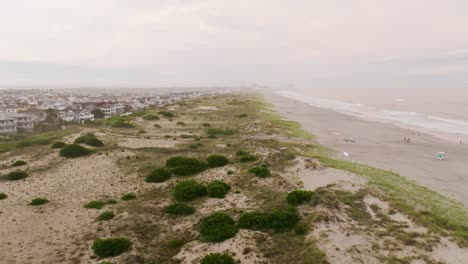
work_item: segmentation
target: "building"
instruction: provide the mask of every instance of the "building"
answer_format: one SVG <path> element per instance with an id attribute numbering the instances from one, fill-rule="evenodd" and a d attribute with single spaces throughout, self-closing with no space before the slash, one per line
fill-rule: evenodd
<path id="1" fill-rule="evenodd" d="M 0 112 L 0 134 L 15 134 L 17 131 L 16 123 L 16 119 L 10 116 L 9 113 L 5 112 Z"/>
<path id="2" fill-rule="evenodd" d="M 33 132 L 34 128 L 34 120 L 33 116 L 25 114 L 12 112 L 0 112 L 0 134 L 13 134 L 19 132 Z"/>
<path id="3" fill-rule="evenodd" d="M 46 110 L 40 109 L 29 109 L 25 110 L 17 111 L 20 113 L 29 115 L 33 117 L 33 121 L 36 123 L 42 122 L 46 120 L 47 114 L 46 115 Z"/>

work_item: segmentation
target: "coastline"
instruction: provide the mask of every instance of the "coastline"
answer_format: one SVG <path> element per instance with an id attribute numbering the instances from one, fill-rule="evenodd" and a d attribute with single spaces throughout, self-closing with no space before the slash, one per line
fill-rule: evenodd
<path id="1" fill-rule="evenodd" d="M 420 184 L 458 201 L 468 208 L 468 177 L 466 173 L 468 166 L 464 157 L 468 157 L 468 146 L 450 142 L 431 135 L 393 125 L 389 123 L 368 120 L 322 108 L 315 107 L 305 103 L 279 95 L 265 93 L 266 99 L 276 106 L 278 113 L 288 119 L 299 122 L 305 130 L 315 135 L 318 143 L 336 150 L 336 154 L 338 158 L 366 164 L 398 173 Z M 449 159 L 443 161 L 436 160 L 437 151 L 445 151 Z M 411 138 L 411 143 L 404 143 L 403 138 Z M 343 141 L 345 139 L 354 139 L 355 143 Z M 349 158 L 342 154 L 348 152 Z"/>

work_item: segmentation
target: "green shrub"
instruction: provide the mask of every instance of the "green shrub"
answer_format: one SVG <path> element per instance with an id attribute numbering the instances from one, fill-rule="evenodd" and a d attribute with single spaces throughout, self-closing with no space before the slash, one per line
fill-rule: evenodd
<path id="1" fill-rule="evenodd" d="M 164 208 L 164 212 L 168 214 L 180 216 L 190 215 L 194 213 L 196 211 L 195 210 L 192 206 L 182 203 L 174 203 L 170 205 L 169 205 Z"/>
<path id="2" fill-rule="evenodd" d="M 146 120 L 160 120 L 160 118 L 158 116 L 154 115 L 147 115 L 143 116 L 143 119 Z"/>
<path id="3" fill-rule="evenodd" d="M 29 205 L 35 206 L 39 206 L 44 204 L 49 203 L 49 200 L 48 200 L 44 198 L 36 198 L 32 200 Z"/>
<path id="4" fill-rule="evenodd" d="M 268 222 L 268 215 L 267 213 L 257 212 L 245 212 L 247 213 L 242 213 L 239 218 L 237 225 L 239 228 L 255 230 L 261 230 L 269 228 L 270 226 Z"/>
<path id="5" fill-rule="evenodd" d="M 186 124 L 184 122 L 180 121 L 175 124 L 178 126 L 186 126 Z"/>
<path id="6" fill-rule="evenodd" d="M 234 264 L 236 263 L 234 259 L 229 255 L 227 254 L 216 253 L 212 253 L 205 256 L 200 260 L 200 264 Z"/>
<path id="7" fill-rule="evenodd" d="M 207 157 L 207 162 L 208 166 L 212 168 L 225 166 L 226 165 L 230 162 L 229 161 L 225 156 L 219 155 L 211 155 Z"/>
<path id="8" fill-rule="evenodd" d="M 217 212 L 212 214 L 201 219 L 200 226 L 200 232 L 202 241 L 215 242 L 220 242 L 235 236 L 238 230 L 233 219 L 227 214 L 222 212 Z"/>
<path id="9" fill-rule="evenodd" d="M 207 193 L 206 187 L 199 183 L 193 180 L 185 180 L 187 181 L 182 181 L 178 183 L 175 187 L 173 191 L 173 195 L 176 200 L 179 201 L 189 201 L 199 197 L 205 196 Z"/>
<path id="10" fill-rule="evenodd" d="M 206 164 L 194 158 L 186 157 L 178 156 L 180 157 L 175 157 L 171 158 L 166 161 L 166 166 L 170 168 L 171 168 L 172 173 L 178 176 L 187 176 L 202 172 L 203 171 L 207 168 Z"/>
<path id="11" fill-rule="evenodd" d="M 311 200 L 315 195 L 315 193 L 311 191 L 299 190 L 295 190 L 287 194 L 287 200 L 288 204 L 296 206 L 304 203 L 305 202 L 311 201 Z"/>
<path id="12" fill-rule="evenodd" d="M 248 172 L 253 174 L 258 177 L 262 177 L 260 178 L 271 176 L 271 173 L 267 168 L 263 167 L 254 167 L 250 169 L 249 168 Z"/>
<path id="13" fill-rule="evenodd" d="M 151 173 L 146 176 L 145 180 L 146 182 L 157 183 L 163 182 L 169 179 L 171 175 L 170 170 L 169 172 L 166 168 L 160 167 L 158 167 L 151 171 Z"/>
<path id="14" fill-rule="evenodd" d="M 183 240 L 177 239 L 172 239 L 167 242 L 167 246 L 170 248 L 178 248 L 182 247 L 185 243 Z"/>
<path id="15" fill-rule="evenodd" d="M 158 124 L 154 124 L 153 127 L 157 128 L 161 128 L 162 127 Z"/>
<path id="16" fill-rule="evenodd" d="M 107 204 L 106 202 L 93 200 L 94 201 L 91 201 L 84 205 L 83 207 L 89 209 L 101 209 Z"/>
<path id="17" fill-rule="evenodd" d="M 211 126 L 210 123 L 202 123 L 202 126 L 205 127 L 210 127 Z"/>
<path id="18" fill-rule="evenodd" d="M 63 142 L 58 141 L 51 145 L 51 148 L 56 149 L 60 149 L 64 147 L 65 146 L 67 145 Z"/>
<path id="19" fill-rule="evenodd" d="M 17 167 L 26 165 L 28 163 L 22 160 L 18 160 L 14 162 L 13 162 L 11 166 L 13 167 Z"/>
<path id="20" fill-rule="evenodd" d="M 9 173 L 5 176 L 5 179 L 11 181 L 19 180 L 27 178 L 29 175 L 25 172 L 20 170 L 16 170 Z"/>
<path id="21" fill-rule="evenodd" d="M 228 170 L 227 173 L 227 175 L 231 175 L 235 173 L 234 172 L 230 170 Z"/>
<path id="22" fill-rule="evenodd" d="M 116 216 L 115 215 L 112 211 L 106 211 L 102 213 L 96 218 L 100 221 L 107 221 L 112 219 Z"/>
<path id="23" fill-rule="evenodd" d="M 268 221 L 270 228 L 274 229 L 277 232 L 288 230 L 294 227 L 299 221 L 300 220 L 297 212 L 295 208 L 291 207 L 288 207 L 287 210 L 281 209 L 274 209 L 268 216 Z"/>
<path id="24" fill-rule="evenodd" d="M 215 198 L 224 198 L 226 194 L 230 189 L 230 186 L 224 182 L 219 180 L 217 180 L 210 182 L 207 186 L 207 190 L 208 196 Z"/>
<path id="25" fill-rule="evenodd" d="M 243 156 L 250 154 L 249 153 L 245 151 L 244 151 L 240 150 L 242 151 L 237 151 L 236 154 L 236 156 L 240 157 Z"/>
<path id="26" fill-rule="evenodd" d="M 121 120 L 116 120 L 111 123 L 111 127 L 118 128 L 133 128 L 136 127 L 132 124 Z"/>
<path id="27" fill-rule="evenodd" d="M 60 155 L 64 157 L 73 158 L 90 155 L 92 152 L 92 151 L 79 145 L 75 144 L 71 144 L 63 147 L 60 151 Z"/>
<path id="28" fill-rule="evenodd" d="M 92 247 L 93 253 L 102 258 L 117 256 L 125 252 L 130 250 L 132 245 L 131 241 L 125 238 L 110 238 L 106 239 L 98 239 L 94 240 Z"/>
<path id="29" fill-rule="evenodd" d="M 240 118 L 244 118 L 248 116 L 247 114 L 240 114 L 236 117 Z"/>
<path id="30" fill-rule="evenodd" d="M 210 135 L 220 135 L 227 136 L 236 134 L 237 132 L 236 130 L 228 129 L 209 128 L 208 128 L 207 130 L 207 134 Z"/>
<path id="31" fill-rule="evenodd" d="M 100 140 L 93 134 L 92 133 L 88 133 L 86 134 L 81 136 L 76 139 L 75 139 L 74 143 L 77 144 L 85 144 L 90 146 L 99 147 L 104 146 L 104 143 Z"/>
<path id="32" fill-rule="evenodd" d="M 8 196 L 4 193 L 0 193 L 0 200 L 6 199 Z"/>
<path id="33" fill-rule="evenodd" d="M 128 193 L 126 194 L 125 194 L 121 196 L 121 200 L 126 201 L 133 200 L 137 198 L 137 196 L 133 193 Z"/>
<path id="34" fill-rule="evenodd" d="M 144 134 L 147 132 L 144 130 L 138 130 L 138 134 Z"/>
<path id="35" fill-rule="evenodd" d="M 294 229 L 294 233 L 297 235 L 304 235 L 308 233 L 308 227 L 306 225 L 300 224 L 301 225 L 296 225 L 296 227 Z"/>
<path id="36" fill-rule="evenodd" d="M 171 112 L 165 111 L 161 111 L 157 113 L 160 114 L 167 118 L 171 118 L 176 116 Z"/>
<path id="37" fill-rule="evenodd" d="M 235 155 L 239 157 L 239 161 L 243 163 L 252 162 L 257 160 L 258 158 L 254 155 L 247 153 L 249 152 L 241 151 L 237 151 Z"/>

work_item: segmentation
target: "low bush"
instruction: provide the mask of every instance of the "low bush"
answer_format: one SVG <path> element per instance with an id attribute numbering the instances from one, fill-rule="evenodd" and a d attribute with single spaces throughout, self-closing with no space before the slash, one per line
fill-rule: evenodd
<path id="1" fill-rule="evenodd" d="M 165 111 L 161 111 L 157 113 L 160 114 L 167 118 L 172 118 L 176 116 L 171 112 Z"/>
<path id="2" fill-rule="evenodd" d="M 9 173 L 5 176 L 5 179 L 10 181 L 21 180 L 27 178 L 29 175 L 25 172 L 20 170 L 16 170 Z"/>
<path id="3" fill-rule="evenodd" d="M 8 196 L 4 193 L 0 193 L 0 200 L 6 199 Z"/>
<path id="4" fill-rule="evenodd" d="M 182 181 L 177 184 L 174 188 L 173 193 L 173 197 L 178 201 L 189 201 L 199 197 L 205 196 L 207 193 L 206 187 L 196 181 L 192 180 L 185 180 L 187 181 Z"/>
<path id="5" fill-rule="evenodd" d="M 146 115 L 142 117 L 144 118 L 142 119 L 147 120 L 160 120 L 159 116 L 153 115 Z"/>
<path id="6" fill-rule="evenodd" d="M 63 147 L 60 151 L 60 155 L 64 157 L 73 158 L 90 155 L 92 152 L 92 151 L 79 145 L 75 144 L 71 144 Z"/>
<path id="7" fill-rule="evenodd" d="M 171 175 L 171 172 L 165 168 L 161 167 L 158 167 L 153 170 L 146 176 L 145 181 L 147 182 L 154 183 L 158 183 L 163 182 L 169 179 Z"/>
<path id="8" fill-rule="evenodd" d="M 249 152 L 241 151 L 237 151 L 236 154 L 236 156 L 238 156 L 240 162 L 244 163 L 256 161 L 258 159 L 257 156 L 247 153 Z"/>
<path id="9" fill-rule="evenodd" d="M 236 263 L 232 256 L 229 255 L 224 253 L 212 253 L 205 256 L 200 260 L 200 264 L 234 264 Z"/>
<path id="10" fill-rule="evenodd" d="M 211 155 L 206 158 L 208 166 L 212 168 L 225 166 L 226 165 L 230 162 L 229 161 L 225 156 L 219 155 Z"/>
<path id="11" fill-rule="evenodd" d="M 110 238 L 106 239 L 98 239 L 94 240 L 92 247 L 93 253 L 102 258 L 112 257 L 117 256 L 131 249 L 132 243 L 131 241 L 125 238 Z"/>
<path id="12" fill-rule="evenodd" d="M 308 232 L 308 227 L 306 225 L 300 224 L 301 225 L 296 225 L 296 227 L 294 229 L 294 233 L 297 235 L 306 235 Z"/>
<path id="13" fill-rule="evenodd" d="M 207 168 L 207 165 L 201 161 L 198 160 L 194 158 L 186 157 L 178 156 L 180 157 L 175 157 L 171 158 L 166 161 L 166 166 L 170 168 L 171 168 L 172 173 L 178 176 L 187 176 L 202 172 L 203 171 Z"/>
<path id="14" fill-rule="evenodd" d="M 248 116 L 247 114 L 240 114 L 236 117 L 240 118 L 244 118 Z"/>
<path id="15" fill-rule="evenodd" d="M 126 201 L 133 200 L 137 198 L 137 196 L 133 193 L 128 193 L 126 194 L 125 194 L 121 196 L 121 200 Z"/>
<path id="16" fill-rule="evenodd" d="M 221 212 L 217 212 L 212 214 L 201 219 L 200 226 L 199 230 L 200 230 L 201 239 L 204 241 L 213 242 L 220 242 L 235 236 L 238 230 L 233 219 L 228 214 Z"/>
<path id="17" fill-rule="evenodd" d="M 211 127 L 210 123 L 202 123 L 202 126 L 205 127 Z"/>
<path id="18" fill-rule="evenodd" d="M 295 190 L 287 194 L 287 200 L 288 204 L 295 206 L 302 204 L 305 202 L 311 201 L 312 199 L 315 195 L 315 193 L 311 191 L 299 190 Z"/>
<path id="19" fill-rule="evenodd" d="M 136 127 L 132 124 L 121 120 L 116 120 L 111 123 L 111 127 L 118 128 L 133 128 Z"/>
<path id="20" fill-rule="evenodd" d="M 233 135 L 237 133 L 237 131 L 232 129 L 224 129 L 212 128 L 208 128 L 206 132 L 207 132 L 208 135 L 217 135 L 228 136 Z"/>
<path id="21" fill-rule="evenodd" d="M 210 182 L 207 186 L 207 190 L 208 196 L 212 197 L 213 198 L 224 198 L 226 194 L 230 189 L 231 187 L 227 184 L 225 182 L 218 180 L 217 180 Z"/>
<path id="22" fill-rule="evenodd" d="M 178 126 L 186 126 L 186 124 L 184 122 L 180 121 L 175 124 Z"/>
<path id="23" fill-rule="evenodd" d="M 248 172 L 254 174 L 256 176 L 261 178 L 271 176 L 271 173 L 267 168 L 263 167 L 254 167 L 250 169 L 249 168 Z"/>
<path id="24" fill-rule="evenodd" d="M 102 213 L 96 218 L 100 221 L 107 221 L 112 219 L 116 216 L 115 215 L 112 211 L 107 211 Z"/>
<path id="25" fill-rule="evenodd" d="M 164 208 L 164 212 L 168 214 L 180 216 L 184 216 L 193 214 L 195 211 L 194 207 L 191 206 L 183 203 L 174 203 L 170 205 L 169 205 Z"/>
<path id="26" fill-rule="evenodd" d="M 154 124 L 153 127 L 157 128 L 161 128 L 162 127 L 158 124 Z"/>
<path id="27" fill-rule="evenodd" d="M 281 209 L 274 209 L 268 216 L 268 221 L 270 228 L 274 229 L 277 232 L 288 230 L 295 227 L 295 225 L 299 222 L 300 218 L 299 217 L 296 209 L 292 207 L 288 207 L 287 210 Z"/>
<path id="28" fill-rule="evenodd" d="M 32 200 L 29 204 L 29 205 L 34 206 L 38 206 L 43 205 L 50 202 L 48 201 L 50 200 L 48 200 L 44 198 L 36 198 Z"/>
<path id="29" fill-rule="evenodd" d="M 94 201 L 91 201 L 84 205 L 83 207 L 89 209 L 101 209 L 107 204 L 106 202 L 93 200 Z"/>
<path id="30" fill-rule="evenodd" d="M 138 134 L 144 134 L 147 132 L 144 130 L 138 130 Z"/>
<path id="31" fill-rule="evenodd" d="M 66 144 L 66 143 L 59 141 L 51 145 L 51 148 L 55 149 L 59 149 L 63 148 Z"/>
<path id="32" fill-rule="evenodd" d="M 259 230 L 268 229 L 270 226 L 268 222 L 268 215 L 267 213 L 257 212 L 247 212 L 241 214 L 238 220 L 237 226 L 244 229 Z"/>
<path id="33" fill-rule="evenodd" d="M 167 246 L 170 248 L 178 248 L 182 247 L 185 243 L 183 240 L 177 239 L 172 239 L 167 242 Z"/>
<path id="34" fill-rule="evenodd" d="M 74 143 L 77 144 L 85 144 L 90 146 L 99 147 L 104 146 L 104 143 L 100 140 L 93 134 L 92 133 L 88 133 L 86 134 L 81 136 L 76 139 L 75 139 Z"/>
<path id="35" fill-rule="evenodd" d="M 26 165 L 28 163 L 22 160 L 18 160 L 14 162 L 13 162 L 11 166 L 13 167 L 17 167 Z"/>

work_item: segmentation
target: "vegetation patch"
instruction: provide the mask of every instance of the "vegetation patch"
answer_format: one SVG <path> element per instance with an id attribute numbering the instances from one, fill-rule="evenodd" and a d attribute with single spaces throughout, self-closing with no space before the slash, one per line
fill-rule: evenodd
<path id="1" fill-rule="evenodd" d="M 0 193 L 0 200 L 6 199 L 8 196 L 4 193 Z"/>
<path id="2" fill-rule="evenodd" d="M 75 158 L 89 155 L 94 152 L 86 148 L 76 144 L 71 144 L 63 147 L 59 152 L 61 156 L 69 158 Z"/>
<path id="3" fill-rule="evenodd" d="M 155 183 L 159 183 L 163 182 L 167 180 L 171 177 L 171 172 L 165 168 L 163 167 L 158 167 L 151 171 L 151 173 L 146 176 L 145 180 L 146 182 Z"/>
<path id="4" fill-rule="evenodd" d="M 12 181 L 21 180 L 27 178 L 29 175 L 25 172 L 20 170 L 16 170 L 9 173 L 5 176 L 3 177 L 7 180 Z"/>
<path id="5" fill-rule="evenodd" d="M 108 203 L 101 201 L 100 201 L 95 200 L 91 201 L 84 205 L 83 207 L 89 209 L 101 209 Z"/>
<path id="6" fill-rule="evenodd" d="M 271 173 L 268 168 L 262 167 L 254 167 L 250 169 L 249 168 L 248 172 L 255 175 L 256 176 L 262 178 L 266 177 L 271 176 Z"/>
<path id="7" fill-rule="evenodd" d="M 169 205 L 164 208 L 164 212 L 171 215 L 182 216 L 190 215 L 194 213 L 195 213 L 195 211 L 194 207 L 184 203 L 174 203 L 170 205 Z"/>
<path id="8" fill-rule="evenodd" d="M 128 201 L 133 200 L 137 198 L 136 194 L 132 193 L 129 193 L 125 194 L 121 196 L 121 200 L 126 201 Z"/>
<path id="9" fill-rule="evenodd" d="M 147 120 L 160 120 L 159 116 L 155 115 L 146 115 L 142 117 L 144 118 L 142 119 Z"/>
<path id="10" fill-rule="evenodd" d="M 217 212 L 212 214 L 201 219 L 199 230 L 200 230 L 201 240 L 209 242 L 220 242 L 235 236 L 238 230 L 233 219 L 228 214 L 221 212 Z"/>
<path id="11" fill-rule="evenodd" d="M 175 200 L 183 202 L 184 201 L 190 201 L 199 197 L 204 197 L 207 193 L 206 187 L 196 181 L 192 180 L 186 180 L 178 183 L 175 187 L 173 191 L 173 196 Z"/>
<path id="12" fill-rule="evenodd" d="M 66 147 L 66 143 L 59 141 L 55 142 L 51 145 L 51 148 L 56 149 L 60 149 L 64 147 L 65 145 Z"/>
<path id="13" fill-rule="evenodd" d="M 258 212 L 246 212 L 241 214 L 238 220 L 237 226 L 240 228 L 244 229 L 257 230 L 261 230 L 268 229 L 270 226 L 268 220 L 269 222 L 269 217 L 268 213 Z"/>
<path id="14" fill-rule="evenodd" d="M 300 219 L 296 209 L 293 207 L 289 207 L 285 209 L 281 208 L 275 209 L 268 213 L 260 212 L 250 212 L 242 213 L 239 218 L 237 226 L 244 229 L 258 230 L 271 229 L 275 230 L 276 232 L 280 232 L 292 229 L 296 226 Z"/>
<path id="15" fill-rule="evenodd" d="M 132 245 L 132 242 L 126 238 L 108 238 L 106 239 L 98 239 L 94 240 L 92 247 L 94 254 L 102 258 L 112 257 L 117 256 L 125 252 L 130 250 Z"/>
<path id="16" fill-rule="evenodd" d="M 225 165 L 229 164 L 229 160 L 224 156 L 220 155 L 211 155 L 207 157 L 207 163 L 210 168 L 221 167 L 225 166 Z"/>
<path id="17" fill-rule="evenodd" d="M 187 176 L 199 173 L 203 171 L 208 167 L 205 163 L 194 158 L 178 156 L 179 157 L 174 157 L 167 160 L 166 162 L 166 166 L 170 168 L 172 173 L 176 175 L 177 176 Z"/>
<path id="18" fill-rule="evenodd" d="M 135 126 L 131 123 L 124 121 L 120 120 L 116 120 L 111 123 L 111 127 L 118 128 L 134 128 Z"/>
<path id="19" fill-rule="evenodd" d="M 210 182 L 207 186 L 207 192 L 209 197 L 216 198 L 224 198 L 226 194 L 227 194 L 231 187 L 227 184 L 225 182 L 218 180 L 217 180 Z"/>
<path id="20" fill-rule="evenodd" d="M 207 132 L 208 135 L 221 136 L 229 136 L 233 135 L 237 133 L 237 131 L 233 129 L 226 129 L 212 128 L 208 128 L 206 132 Z"/>
<path id="21" fill-rule="evenodd" d="M 153 125 L 153 127 L 157 128 L 161 128 L 161 126 L 160 125 L 156 123 L 156 124 Z"/>
<path id="22" fill-rule="evenodd" d="M 258 158 L 257 156 L 247 153 L 249 152 L 242 151 L 238 151 L 237 150 L 236 155 L 241 163 L 253 162 L 257 160 Z"/>
<path id="23" fill-rule="evenodd" d="M 13 162 L 11 166 L 13 167 L 17 167 L 26 165 L 28 163 L 22 160 L 18 160 L 14 162 Z"/>
<path id="24" fill-rule="evenodd" d="M 75 139 L 74 143 L 77 144 L 85 144 L 90 146 L 99 147 L 104 146 L 104 143 L 100 140 L 93 134 L 92 133 L 88 133 L 86 134 L 81 136 L 76 139 Z"/>
<path id="25" fill-rule="evenodd" d="M 111 211 L 106 211 L 102 213 L 97 217 L 97 220 L 102 221 L 108 221 L 114 218 L 115 216 L 115 214 Z"/>
<path id="26" fill-rule="evenodd" d="M 176 116 L 171 112 L 167 111 L 161 111 L 157 113 L 161 115 L 162 115 L 167 118 L 172 118 Z"/>
<path id="27" fill-rule="evenodd" d="M 181 121 L 180 121 L 176 123 L 176 126 L 186 126 L 186 123 Z"/>
<path id="28" fill-rule="evenodd" d="M 234 264 L 236 263 L 232 256 L 229 255 L 224 253 L 212 253 L 205 256 L 200 260 L 200 264 Z"/>
<path id="29" fill-rule="evenodd" d="M 48 200 L 44 198 L 36 198 L 32 200 L 29 204 L 29 205 L 34 206 L 38 206 L 43 205 L 49 203 L 49 200 Z"/>
<path id="30" fill-rule="evenodd" d="M 314 192 L 310 191 L 302 190 L 295 190 L 287 194 L 287 200 L 288 204 L 295 206 L 308 202 L 312 200 L 312 198 L 316 197 Z"/>

